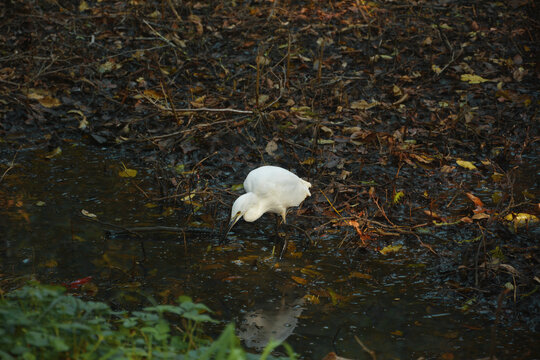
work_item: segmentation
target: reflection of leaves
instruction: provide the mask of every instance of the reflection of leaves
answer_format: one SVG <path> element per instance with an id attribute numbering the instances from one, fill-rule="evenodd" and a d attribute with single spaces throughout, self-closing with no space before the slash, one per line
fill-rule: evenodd
<path id="1" fill-rule="evenodd" d="M 372 276 L 369 274 L 362 273 L 353 271 L 349 274 L 349 278 L 367 279 L 372 279 Z"/>

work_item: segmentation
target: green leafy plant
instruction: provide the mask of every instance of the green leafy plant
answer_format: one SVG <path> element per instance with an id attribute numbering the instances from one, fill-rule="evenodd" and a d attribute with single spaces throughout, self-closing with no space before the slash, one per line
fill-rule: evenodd
<path id="1" fill-rule="evenodd" d="M 218 322 L 207 315 L 212 311 L 202 304 L 194 304 L 189 297 L 179 297 L 179 305 L 158 305 L 131 312 L 113 310 L 103 302 L 86 301 L 65 294 L 65 289 L 60 287 L 31 284 L 7 294 L 0 302 L 0 358 L 5 359 L 146 359 L 154 358 L 199 359 L 270 359 L 269 353 L 280 344 L 272 343 L 259 355 L 246 354 L 235 334 L 233 325 L 228 325 L 218 339 L 212 342 L 205 337 L 202 331 L 202 324 L 209 322 Z M 290 347 L 286 347 L 290 358 L 294 358 L 294 353 Z M 178 323 L 182 323 L 181 327 L 170 325 Z"/>

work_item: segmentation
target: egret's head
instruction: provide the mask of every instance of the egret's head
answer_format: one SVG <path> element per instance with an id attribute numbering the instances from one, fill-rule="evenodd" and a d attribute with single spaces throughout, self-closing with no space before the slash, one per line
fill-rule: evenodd
<path id="1" fill-rule="evenodd" d="M 232 207 L 231 216 L 229 224 L 227 233 L 231 230 L 234 225 L 242 218 L 248 222 L 252 222 L 258 219 L 264 212 L 261 206 L 261 202 L 260 202 L 255 194 L 251 193 L 246 193 L 237 198 Z"/>

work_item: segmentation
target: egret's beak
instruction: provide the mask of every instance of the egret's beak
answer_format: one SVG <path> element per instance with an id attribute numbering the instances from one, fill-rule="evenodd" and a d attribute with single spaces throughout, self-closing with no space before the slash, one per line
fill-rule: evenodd
<path id="1" fill-rule="evenodd" d="M 231 217 L 227 230 L 224 234 L 222 238 L 222 242 L 224 242 L 225 241 L 228 234 L 241 217 L 242 213 L 239 211 L 237 214 L 232 217 Z"/>

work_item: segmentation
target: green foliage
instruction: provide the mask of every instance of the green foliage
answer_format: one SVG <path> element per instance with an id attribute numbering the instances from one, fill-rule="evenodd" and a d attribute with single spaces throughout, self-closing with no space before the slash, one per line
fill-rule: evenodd
<path id="1" fill-rule="evenodd" d="M 194 304 L 189 297 L 180 297 L 178 305 L 158 305 L 129 313 L 124 311 L 113 311 L 107 304 L 100 302 L 86 301 L 65 294 L 65 288 L 33 284 L 12 292 L 0 300 L 0 359 L 7 359 L 120 359 L 166 358 L 183 359 L 261 359 L 272 358 L 267 356 L 278 344 L 270 344 L 261 356 L 247 354 L 241 347 L 232 325 L 227 326 L 219 338 L 212 343 L 202 337 L 202 324 L 206 322 L 217 322 L 208 315 L 210 311 L 204 304 Z M 184 325 L 182 331 L 171 331 L 177 327 L 172 325 L 180 322 Z M 290 358 L 294 358 L 294 352 L 286 346 Z M 164 317 L 165 313 L 171 318 L 171 322 Z"/>

